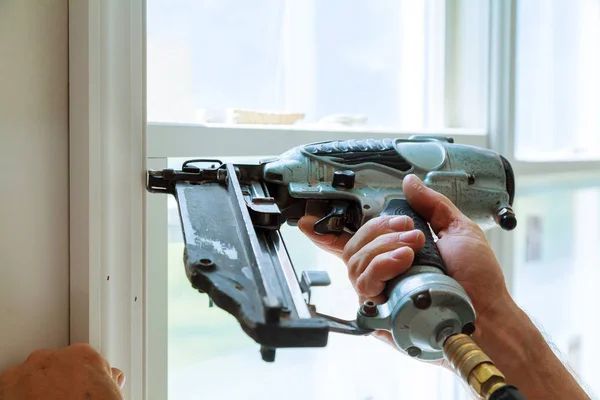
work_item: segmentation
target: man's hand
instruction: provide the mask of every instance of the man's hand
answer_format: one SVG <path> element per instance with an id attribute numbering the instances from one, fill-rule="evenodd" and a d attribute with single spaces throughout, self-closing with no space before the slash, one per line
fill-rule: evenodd
<path id="1" fill-rule="evenodd" d="M 408 201 L 412 208 L 431 224 L 432 229 L 438 237 L 437 246 L 446 266 L 448 275 L 460 283 L 471 298 L 479 319 L 496 302 L 505 301 L 509 296 L 501 268 L 481 228 L 469 219 L 446 197 L 430 189 L 415 175 L 408 175 L 403 182 L 403 190 Z M 313 226 L 318 217 L 306 216 L 299 221 L 298 228 L 320 247 L 341 257 L 347 265 L 349 277 L 361 301 L 370 299 L 380 304 L 387 300 L 382 295 L 386 282 L 406 271 L 411 266 L 415 253 L 423 247 L 425 240 L 423 233 L 414 229 L 413 220 L 404 216 L 385 216 L 370 220 L 352 236 L 345 234 L 338 237 L 331 235 L 320 236 L 313 232 Z M 383 335 L 391 340 L 388 334 Z"/>
<path id="2" fill-rule="evenodd" d="M 123 399 L 121 391 L 125 378 L 121 371 L 112 367 L 100 354 L 87 344 L 76 344 L 57 350 L 36 350 L 21 364 L 6 370 L 0 377 L 0 400 L 94 400 L 119 400 Z"/>
<path id="3" fill-rule="evenodd" d="M 412 208 L 428 222 L 438 237 L 437 245 L 449 275 L 462 285 L 470 297 L 477 312 L 476 323 L 477 329 L 473 335 L 474 340 L 506 376 L 508 383 L 516 385 L 529 400 L 568 399 L 590 399 L 556 356 L 532 321 L 515 303 L 508 292 L 500 266 L 481 229 L 461 212 L 444 196 L 428 188 L 413 174 L 403 180 L 403 191 Z M 298 227 L 318 246 L 341 257 L 348 267 L 348 275 L 361 301 L 370 299 L 378 303 L 386 301 L 382 294 L 386 282 L 406 271 L 411 265 L 415 255 L 425 244 L 422 232 L 414 230 L 413 222 L 409 218 L 388 216 L 376 218 L 367 223 L 353 236 L 346 234 L 339 236 L 329 235 L 321 236 L 313 233 L 313 225 L 319 218 L 307 215 L 299 221 Z M 391 336 L 388 332 L 378 331 L 377 336 L 393 344 Z"/>

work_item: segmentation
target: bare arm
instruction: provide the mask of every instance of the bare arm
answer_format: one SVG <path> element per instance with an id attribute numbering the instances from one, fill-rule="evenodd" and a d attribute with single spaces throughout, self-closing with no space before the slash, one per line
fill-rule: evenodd
<path id="1" fill-rule="evenodd" d="M 528 399 L 561 399 L 584 400 L 589 398 L 572 375 L 551 349 L 542 334 L 535 326 L 527 314 L 520 309 L 510 297 L 506 296 L 494 303 L 477 321 L 478 329 L 472 336 L 481 348 L 494 362 L 505 375 L 508 382 L 517 386 Z"/>

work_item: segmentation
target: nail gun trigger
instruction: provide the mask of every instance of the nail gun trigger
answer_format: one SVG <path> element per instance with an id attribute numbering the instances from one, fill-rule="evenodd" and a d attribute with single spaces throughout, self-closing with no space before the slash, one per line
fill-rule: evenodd
<path id="1" fill-rule="evenodd" d="M 343 232 L 345 225 L 346 213 L 348 208 L 346 204 L 341 204 L 332 204 L 329 214 L 324 217 L 315 223 L 313 228 L 315 233 L 323 235 L 331 233 L 337 234 Z"/>

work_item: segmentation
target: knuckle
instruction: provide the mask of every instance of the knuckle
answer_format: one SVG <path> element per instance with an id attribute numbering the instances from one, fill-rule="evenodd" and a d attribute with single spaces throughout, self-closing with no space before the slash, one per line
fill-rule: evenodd
<path id="1" fill-rule="evenodd" d="M 376 271 L 382 267 L 382 264 L 384 264 L 388 261 L 390 252 L 396 250 L 394 249 L 388 252 L 382 253 L 376 256 L 373 260 L 371 264 L 372 265 L 374 270 Z"/>
<path id="2" fill-rule="evenodd" d="M 86 361 L 89 365 L 103 367 L 107 367 L 108 363 L 101 354 L 97 351 L 90 345 L 86 343 L 75 343 L 68 347 L 69 351 L 73 353 L 77 357 L 82 359 Z"/>
<path id="3" fill-rule="evenodd" d="M 482 228 L 473 221 L 465 217 L 466 218 L 458 218 L 454 220 L 451 224 L 452 228 L 457 232 L 470 232 L 478 234 L 483 234 Z"/>
<path id="4" fill-rule="evenodd" d="M 393 250 L 385 253 L 380 254 L 374 258 L 370 266 L 372 270 L 374 279 L 381 280 L 385 275 L 385 270 L 389 269 L 391 259 L 390 254 Z M 397 260 L 392 264 L 397 266 L 398 262 L 402 263 L 403 260 Z"/>
<path id="5" fill-rule="evenodd" d="M 32 352 L 31 352 L 26 361 L 26 363 L 38 363 L 43 361 L 48 358 L 53 354 L 54 354 L 54 351 L 45 349 L 39 349 Z"/>
<path id="6" fill-rule="evenodd" d="M 370 268 L 373 273 L 374 277 L 375 277 L 379 278 L 381 274 L 382 269 L 385 268 L 389 260 L 389 252 L 385 252 L 385 253 L 378 254 L 372 261 L 370 265 Z"/>
<path id="7" fill-rule="evenodd" d="M 354 235 L 346 244 L 342 250 L 342 258 L 345 263 L 349 263 L 353 256 L 360 251 L 359 244 L 361 241 L 360 232 Z"/>
<path id="8" fill-rule="evenodd" d="M 48 355 L 49 351 L 49 350 L 38 349 L 38 350 L 33 351 L 30 356 L 31 358 L 35 358 L 42 357 Z"/>
<path id="9" fill-rule="evenodd" d="M 392 218 L 394 216 L 385 215 L 383 216 L 378 216 L 371 219 L 363 226 L 373 228 L 378 228 L 386 225 L 388 220 Z"/>
<path id="10" fill-rule="evenodd" d="M 389 230 L 388 221 L 395 216 L 379 216 L 369 220 L 363 225 L 359 229 L 346 244 L 342 250 L 341 255 L 344 262 L 348 263 L 352 256 L 362 247 L 369 242 L 371 242 L 382 234 L 387 233 Z"/>
<path id="11" fill-rule="evenodd" d="M 398 232 L 387 232 L 373 239 L 369 244 L 365 246 L 365 250 L 367 250 L 372 253 L 379 253 L 382 251 L 382 247 L 392 244 L 397 242 Z"/>
<path id="12" fill-rule="evenodd" d="M 357 278 L 357 277 L 353 270 L 349 269 L 348 268 L 347 275 L 347 276 L 352 285 L 355 285 Z"/>
<path id="13" fill-rule="evenodd" d="M 97 352 L 92 346 L 87 343 L 74 343 L 69 346 L 69 350 L 82 354 L 92 354 L 96 356 Z"/>
<path id="14" fill-rule="evenodd" d="M 360 263 L 359 256 L 358 257 L 356 252 L 354 255 L 350 257 L 349 261 L 347 263 L 348 272 L 348 276 L 352 282 L 356 281 L 359 275 L 359 268 L 358 268 Z"/>
<path id="15" fill-rule="evenodd" d="M 368 279 L 363 275 L 360 275 L 356 281 L 355 286 L 355 290 L 358 295 L 362 297 L 368 297 L 369 295 Z"/>
<path id="16" fill-rule="evenodd" d="M 361 229 L 366 234 L 379 231 L 384 230 L 389 228 L 388 223 L 389 220 L 395 216 L 393 215 L 386 215 L 384 216 L 379 216 L 371 219 L 365 223 Z"/>
<path id="17" fill-rule="evenodd" d="M 402 235 L 409 231 L 405 231 L 401 232 L 395 232 L 384 235 L 380 244 L 381 250 L 380 254 L 386 251 L 394 250 L 400 247 L 404 247 L 407 245 L 406 240 L 402 238 Z"/>
<path id="18" fill-rule="evenodd" d="M 7 386 L 14 382 L 18 380 L 20 374 L 23 370 L 25 368 L 23 364 L 10 367 L 3 372 L 0 373 L 0 399 L 3 399 L 2 394 L 2 386 L 6 385 Z"/>
<path id="19" fill-rule="evenodd" d="M 414 221 L 410 216 L 406 215 L 397 215 L 394 217 L 398 217 L 401 218 L 403 226 L 403 230 L 408 230 L 413 229 L 414 225 Z"/>
<path id="20" fill-rule="evenodd" d="M 349 247 L 350 241 L 344 248 L 342 252 L 342 260 L 347 264 L 349 264 L 352 258 L 355 253 L 351 250 L 350 245 Z"/>

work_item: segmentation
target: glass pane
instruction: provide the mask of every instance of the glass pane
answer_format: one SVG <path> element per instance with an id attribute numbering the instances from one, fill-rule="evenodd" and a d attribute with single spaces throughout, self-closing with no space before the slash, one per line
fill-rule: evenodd
<path id="1" fill-rule="evenodd" d="M 369 399 L 390 400 L 405 398 L 456 400 L 469 398 L 449 371 L 408 358 L 376 339 L 332 334 L 327 347 L 316 349 L 279 349 L 274 363 L 262 362 L 259 353 L 259 346 L 243 332 L 234 317 L 215 307 L 209 309 L 207 296 L 192 289 L 184 272 L 182 234 L 175 201 L 170 197 L 169 204 L 168 352 L 169 358 L 169 400 L 179 400 L 197 398 L 217 399 L 312 400 L 346 399 L 359 400 Z M 336 257 L 318 249 L 296 228 L 283 225 L 282 232 L 298 275 L 304 270 L 327 270 L 332 280 L 332 285 L 315 289 L 311 300 L 320 311 L 344 318 L 354 319 L 357 308 L 357 298 L 348 280 L 345 265 Z M 181 168 L 182 159 L 169 159 L 169 168 Z M 247 162 L 248 159 L 237 158 L 223 161 Z"/>
<path id="2" fill-rule="evenodd" d="M 598 284 L 600 277 L 600 176 L 591 181 L 563 184 L 537 184 L 520 187 L 515 202 L 515 209 L 522 224 L 515 230 L 514 247 L 514 296 L 517 301 L 538 325 L 549 341 L 555 346 L 560 358 L 573 370 L 594 393 L 600 393 L 600 384 L 598 380 L 600 349 L 597 344 L 598 329 L 600 329 L 600 315 L 597 311 L 598 301 Z"/>
<path id="3" fill-rule="evenodd" d="M 517 158 L 525 160 L 590 159 L 600 159 L 600 69 L 600 1 L 544 0 L 517 1 L 516 66 L 515 149 Z"/>
<path id="4" fill-rule="evenodd" d="M 339 0 L 323 1 L 311 0 L 197 1 L 147 0 L 147 78 L 148 120 L 152 122 L 187 123 L 292 124 L 314 127 L 349 126 L 389 127 L 414 130 L 444 127 L 445 72 L 444 3 L 421 0 Z M 457 94 L 462 102 L 480 98 L 480 92 Z M 455 93 L 463 93 L 459 88 L 452 88 Z M 477 70 L 470 59 L 471 71 Z M 452 115 L 452 127 L 457 122 Z"/>

